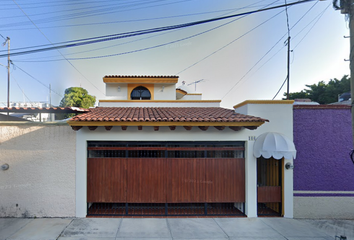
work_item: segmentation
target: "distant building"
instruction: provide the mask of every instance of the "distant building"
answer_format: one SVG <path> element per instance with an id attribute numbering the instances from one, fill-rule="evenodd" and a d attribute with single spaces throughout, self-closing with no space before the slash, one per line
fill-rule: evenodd
<path id="1" fill-rule="evenodd" d="M 29 121 L 39 122 L 43 122 L 54 121 L 55 119 L 55 114 L 47 113 L 11 113 L 13 114 L 9 114 L 13 117 L 22 118 Z M 49 103 L 41 102 L 13 102 L 9 103 L 10 107 L 21 108 L 42 108 L 51 107 Z"/>

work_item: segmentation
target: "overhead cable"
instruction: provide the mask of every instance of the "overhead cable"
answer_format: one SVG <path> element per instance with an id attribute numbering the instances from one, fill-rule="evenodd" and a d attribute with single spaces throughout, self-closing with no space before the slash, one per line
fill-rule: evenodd
<path id="1" fill-rule="evenodd" d="M 224 95 L 223 95 L 222 99 L 223 99 L 240 83 L 253 69 L 254 68 L 270 53 L 275 47 L 287 34 L 286 32 L 267 52 L 246 72 Z M 317 1 L 310 9 L 306 11 L 302 17 L 290 28 L 290 30 L 296 26 L 304 17 L 304 16 L 308 14 L 313 7 L 319 2 Z M 261 67 L 257 69 L 257 71 L 268 62 L 283 49 L 280 49 L 280 50 L 264 63 Z"/>
<path id="2" fill-rule="evenodd" d="M 36 78 L 34 77 L 30 74 L 24 70 L 16 64 L 12 63 L 17 68 L 23 72 L 30 77 L 38 82 L 46 88 L 49 89 L 49 87 L 45 84 Z M 63 98 L 63 95 L 62 95 L 58 93 L 52 89 L 51 90 L 52 92 L 56 94 L 62 98 Z"/>
<path id="3" fill-rule="evenodd" d="M 66 61 L 85 79 L 100 92 L 104 95 L 105 95 L 102 91 L 87 78 L 83 75 L 81 71 L 80 71 L 67 59 L 66 58 L 59 50 L 57 50 Z M 32 20 L 24 11 L 17 3 L 15 0 L 12 0 L 18 7 L 23 13 L 30 21 L 38 30 L 51 44 L 51 41 L 49 39 L 40 29 Z"/>
<path id="4" fill-rule="evenodd" d="M 215 18 L 199 21 L 192 22 L 184 24 L 175 25 L 163 27 L 149 29 L 130 32 L 126 33 L 122 33 L 109 35 L 90 38 L 82 39 L 77 40 L 73 41 L 64 42 L 64 44 L 60 43 L 53 44 L 57 46 L 47 47 L 25 51 L 16 52 L 11 53 L 12 57 L 13 56 L 28 54 L 58 49 L 75 47 L 80 46 L 102 42 L 131 37 L 140 35 L 147 34 L 176 29 L 188 27 L 222 20 L 236 17 L 265 11 L 284 7 L 303 3 L 312 1 L 316 0 L 303 0 L 295 2 L 262 9 L 226 16 Z M 8 54 L 1 54 L 0 57 L 4 57 Z M 16 51 L 16 49 L 12 50 Z"/>
<path id="5" fill-rule="evenodd" d="M 114 54 L 105 55 L 99 56 L 88 57 L 74 58 L 67 58 L 70 60 L 80 60 L 93 59 L 111 57 L 120 55 L 124 55 L 130 53 L 139 52 L 156 48 L 164 46 L 178 42 L 195 37 L 214 30 L 229 24 L 246 16 L 242 16 L 236 19 L 220 25 L 205 31 L 184 38 L 161 44 L 150 47 L 145 48 L 131 51 Z M 58 61 L 62 61 L 62 59 L 48 59 L 47 56 L 45 60 L 17 60 L 17 62 L 39 62 Z M 114 45 L 113 46 L 116 46 L 126 44 L 150 38 L 152 37 L 148 37 L 146 38 L 139 39 L 132 41 L 128 42 Z M 106 47 L 98 48 L 93 50 L 83 51 L 75 53 L 75 54 L 80 53 L 92 51 L 97 51 L 95 50 L 102 49 L 112 47 L 112 46 L 108 46 L 110 47 Z M 165 32 L 154 36 L 153 37 L 159 36 L 166 33 Z M 250 31 L 243 35 L 243 36 L 250 32 Z M 173 31 L 177 31 L 179 29 L 177 29 Z M 278 1 L 274 1 L 273 3 L 277 2 Z M 249 6 L 253 5 L 252 3 L 251 5 L 247 5 Z"/>

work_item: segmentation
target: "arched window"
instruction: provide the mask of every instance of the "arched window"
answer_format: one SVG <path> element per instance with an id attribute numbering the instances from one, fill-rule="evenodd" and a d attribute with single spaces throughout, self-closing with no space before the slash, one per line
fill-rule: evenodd
<path id="1" fill-rule="evenodd" d="M 131 100 L 149 100 L 151 99 L 151 95 L 149 90 L 146 88 L 142 86 L 138 86 L 140 87 L 136 87 L 131 93 Z"/>

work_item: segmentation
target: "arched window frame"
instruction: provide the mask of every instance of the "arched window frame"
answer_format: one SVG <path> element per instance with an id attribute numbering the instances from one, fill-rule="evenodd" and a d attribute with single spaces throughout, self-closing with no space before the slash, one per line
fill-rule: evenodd
<path id="1" fill-rule="evenodd" d="M 151 100 L 151 93 L 149 89 L 143 86 L 139 86 L 137 87 L 136 87 L 131 91 L 130 98 L 132 100 Z M 133 96 L 134 95 L 136 96 Z"/>

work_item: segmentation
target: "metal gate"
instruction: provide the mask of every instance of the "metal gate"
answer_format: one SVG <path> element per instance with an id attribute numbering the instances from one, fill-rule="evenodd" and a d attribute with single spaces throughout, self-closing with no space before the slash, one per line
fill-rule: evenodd
<path id="1" fill-rule="evenodd" d="M 273 158 L 265 159 L 262 157 L 257 159 L 257 198 L 258 216 L 282 216 L 282 164 L 283 160 L 277 160 Z"/>
<path id="2" fill-rule="evenodd" d="M 243 215 L 245 198 L 244 147 L 242 142 L 135 142 L 88 142 L 87 177 L 87 192 L 88 216 L 99 215 L 167 216 L 224 215 Z"/>

